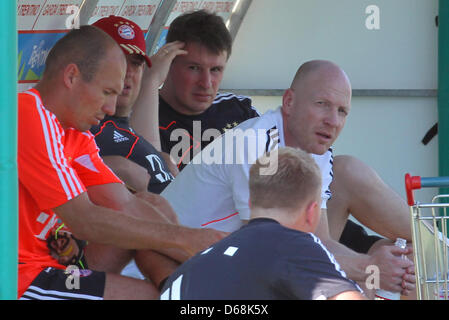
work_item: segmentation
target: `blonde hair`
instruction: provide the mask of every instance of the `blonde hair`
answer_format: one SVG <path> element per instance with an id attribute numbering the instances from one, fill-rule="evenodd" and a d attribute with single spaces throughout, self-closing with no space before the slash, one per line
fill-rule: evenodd
<path id="1" fill-rule="evenodd" d="M 301 204 L 310 199 L 317 199 L 321 189 L 321 174 L 317 165 L 310 155 L 299 149 L 288 147 L 283 147 L 264 155 L 255 162 L 250 169 L 249 185 L 250 195 L 250 203 L 252 208 L 261 208 L 268 209 L 272 208 L 291 209 L 295 209 Z M 275 167 L 271 174 L 267 174 L 263 171 L 269 161 L 271 167 Z"/>

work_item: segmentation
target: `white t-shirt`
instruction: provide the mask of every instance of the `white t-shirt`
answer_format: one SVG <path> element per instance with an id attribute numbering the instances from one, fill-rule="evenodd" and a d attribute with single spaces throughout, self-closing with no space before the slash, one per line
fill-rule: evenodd
<path id="1" fill-rule="evenodd" d="M 249 201 L 249 170 L 252 164 L 267 151 L 285 146 L 281 109 L 279 108 L 273 111 L 269 111 L 259 117 L 253 118 L 243 122 L 233 129 L 229 130 L 212 142 L 198 154 L 194 158 L 164 190 L 161 194 L 172 206 L 178 217 L 181 224 L 190 227 L 208 227 L 229 232 L 239 229 L 243 224 L 242 220 L 249 220 L 250 216 Z M 318 165 L 322 174 L 322 201 L 321 208 L 325 209 L 327 201 L 331 195 L 329 186 L 332 181 L 332 149 L 321 155 L 311 155 Z"/>

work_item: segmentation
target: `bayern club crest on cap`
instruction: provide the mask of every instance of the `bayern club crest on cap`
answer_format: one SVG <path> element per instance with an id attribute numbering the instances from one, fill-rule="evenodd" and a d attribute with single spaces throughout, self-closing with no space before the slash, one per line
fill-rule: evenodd
<path id="1" fill-rule="evenodd" d="M 123 39 L 127 39 L 128 40 L 134 39 L 135 35 L 135 33 L 133 29 L 129 25 L 123 24 L 118 29 L 118 33 Z"/>

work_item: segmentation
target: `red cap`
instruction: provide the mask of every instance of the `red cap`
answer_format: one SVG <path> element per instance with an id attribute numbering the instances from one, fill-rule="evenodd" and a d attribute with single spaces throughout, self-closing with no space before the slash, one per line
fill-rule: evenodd
<path id="1" fill-rule="evenodd" d="M 144 57 L 148 67 L 151 67 L 151 62 L 149 58 L 146 54 L 146 45 L 143 32 L 139 26 L 132 21 L 122 17 L 111 15 L 108 17 L 97 20 L 93 25 L 108 33 L 121 47 L 125 54 L 138 54 Z"/>

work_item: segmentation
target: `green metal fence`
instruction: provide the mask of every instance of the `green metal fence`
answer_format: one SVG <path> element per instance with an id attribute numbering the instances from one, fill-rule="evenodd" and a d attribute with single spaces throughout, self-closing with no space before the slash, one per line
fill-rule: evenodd
<path id="1" fill-rule="evenodd" d="M 18 238 L 18 190 L 17 167 L 17 53 L 16 0 L 0 1 L 0 20 L 2 24 L 0 31 L 0 55 L 2 59 L 0 66 L 1 83 L 0 88 L 0 135 L 1 139 L 0 164 L 0 266 L 0 299 L 16 299 L 17 295 Z"/>
<path id="2" fill-rule="evenodd" d="M 438 53 L 438 128 L 439 154 L 439 176 L 449 176 L 449 0 L 439 0 L 439 9 L 438 46 L 439 44 Z M 449 191 L 447 188 L 441 191 L 442 193 L 446 193 Z"/>

